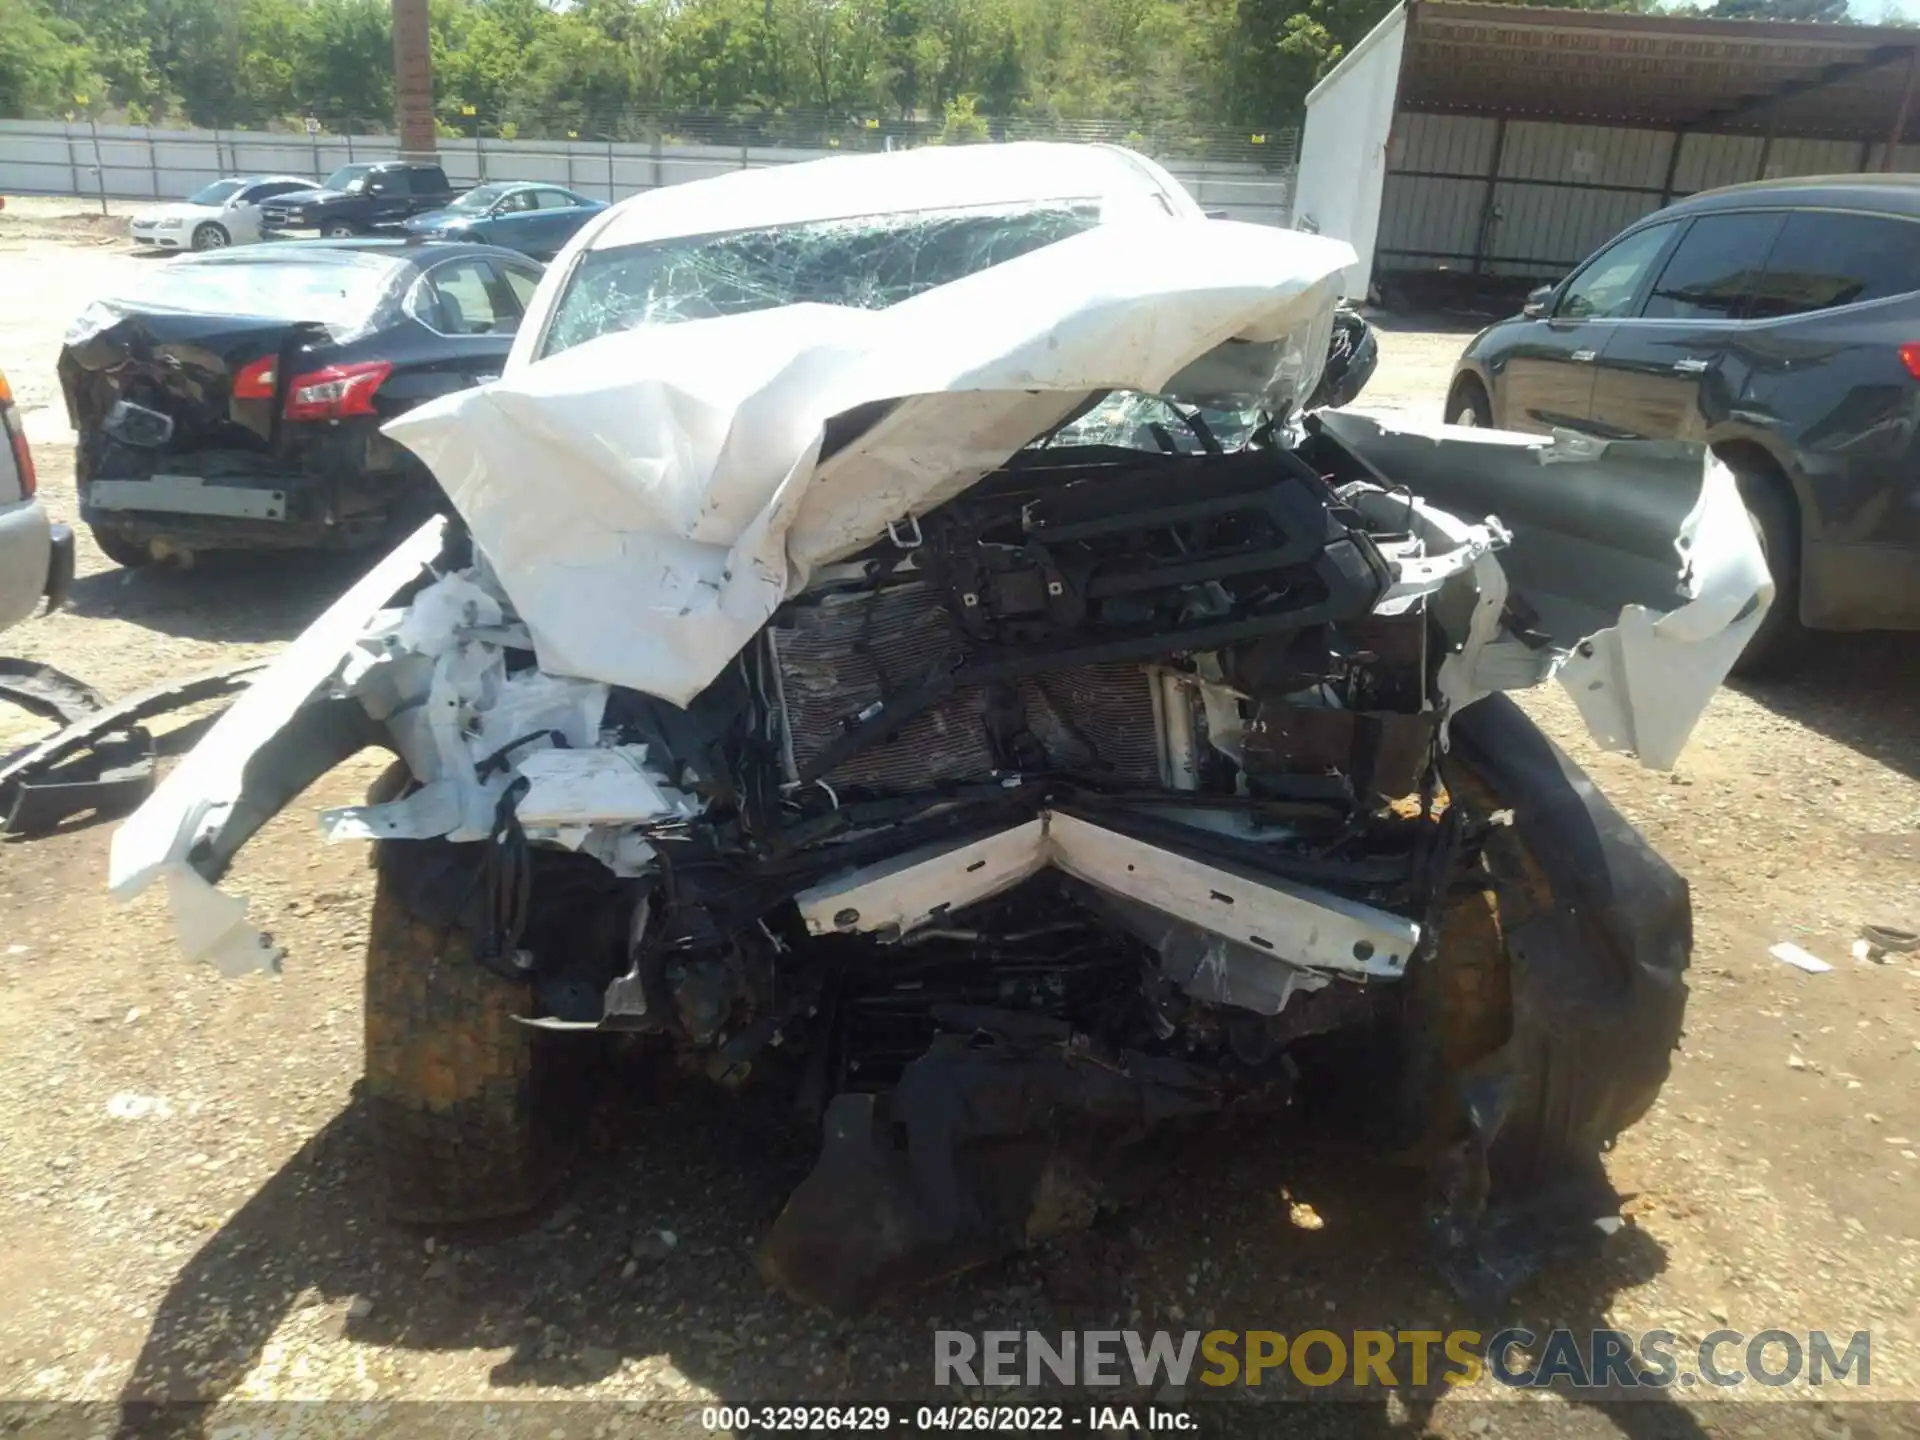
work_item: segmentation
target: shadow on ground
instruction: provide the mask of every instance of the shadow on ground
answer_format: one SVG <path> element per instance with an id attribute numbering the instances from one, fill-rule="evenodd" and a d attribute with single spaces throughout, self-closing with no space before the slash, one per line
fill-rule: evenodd
<path id="1" fill-rule="evenodd" d="M 1920 776 L 1920 635 L 1887 632 L 1863 634 L 1816 634 L 1792 670 L 1777 677 L 1732 682 L 1734 686 L 1774 713 L 1810 728 L 1908 776 Z"/>
<path id="2" fill-rule="evenodd" d="M 1116 1329 L 1330 1330 L 1602 1326 L 1613 1294 L 1664 1269 L 1666 1255 L 1644 1231 L 1623 1229 L 1596 1262 L 1547 1273 L 1506 1315 L 1473 1319 L 1441 1288 L 1424 1258 L 1418 1185 L 1360 1150 L 1336 1125 L 1291 1119 L 1213 1137 L 1196 1153 L 1168 1154 L 1170 1178 L 1158 1194 L 1087 1233 L 901 1297 L 856 1320 L 803 1311 L 763 1285 L 753 1261 L 758 1240 L 812 1160 L 813 1141 L 780 1104 L 699 1087 L 640 1099 L 602 1121 L 592 1154 L 558 1206 L 518 1232 L 424 1240 L 377 1220 L 366 1128 L 357 1105 L 342 1112 L 239 1210 L 185 1266 L 162 1301 L 121 1402 L 126 1433 L 207 1434 L 218 1424 L 202 1403 L 233 1395 L 268 1350 L 298 1350 L 301 1335 L 346 1333 L 367 1363 L 399 1357 L 378 1388 L 389 1399 L 448 1389 L 471 1396 L 482 1351 L 490 1405 L 576 1392 L 619 1373 L 618 1394 L 693 1383 L 730 1404 L 889 1404 L 897 1417 L 921 1403 L 966 1402 L 968 1393 L 933 1385 L 933 1331 Z M 1377 1434 L 1389 1417 L 1419 1434 L 1443 1387 L 1415 1391 L 1403 1374 L 1400 1389 L 1355 1403 L 1288 1406 L 1287 1434 Z M 1656 1400 L 1625 1405 L 1589 1433 L 1644 1437 L 1705 1435 L 1685 1409 Z M 1201 1434 L 1275 1434 L 1271 1407 L 1231 1403 L 1190 1382 Z M 989 1401 L 1144 1404 L 1156 1393 L 1129 1385 L 1099 1393 L 971 1392 Z M 1289 1196 L 1324 1218 L 1317 1230 L 1289 1222 Z"/>
<path id="3" fill-rule="evenodd" d="M 1472 336 L 1500 317 L 1497 313 L 1468 310 L 1443 310 L 1424 307 L 1392 310 L 1371 308 L 1366 312 L 1367 321 L 1376 329 L 1388 333 L 1408 333 L 1426 335 L 1452 335 L 1464 338 Z"/>
<path id="4" fill-rule="evenodd" d="M 189 569 L 154 566 L 109 569 L 80 577 L 73 586 L 67 609 L 80 617 L 116 619 L 167 635 L 196 640 L 233 643 L 282 642 L 298 634 L 387 552 L 381 547 L 364 552 L 206 553 Z"/>

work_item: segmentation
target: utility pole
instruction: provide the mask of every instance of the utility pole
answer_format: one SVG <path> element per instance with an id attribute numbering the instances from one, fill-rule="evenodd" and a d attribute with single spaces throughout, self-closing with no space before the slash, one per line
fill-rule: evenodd
<path id="1" fill-rule="evenodd" d="M 428 0 L 391 0 L 394 55 L 396 122 L 401 158 L 432 161 L 437 156 L 437 131 L 434 119 Z"/>

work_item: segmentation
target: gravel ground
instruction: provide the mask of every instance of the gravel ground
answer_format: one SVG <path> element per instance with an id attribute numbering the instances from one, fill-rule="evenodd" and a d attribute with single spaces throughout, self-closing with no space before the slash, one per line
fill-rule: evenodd
<path id="1" fill-rule="evenodd" d="M 1181 1178 L 1115 1225 L 897 1300 L 867 1319 L 837 1323 L 796 1309 L 757 1279 L 751 1250 L 811 1158 L 811 1143 L 773 1103 L 733 1103 L 635 1071 L 599 1120 L 591 1154 L 563 1202 L 525 1228 L 429 1241 L 378 1220 L 359 1105 L 359 978 L 371 884 L 364 850 L 319 845 L 311 811 L 356 798 L 380 767 L 369 757 L 338 770 L 244 851 L 231 882 L 289 953 L 284 977 L 226 981 L 177 957 L 155 896 L 117 908 L 102 891 L 110 827 L 81 825 L 0 859 L 0 1050 L 13 1099 L 0 1120 L 0 1400 L 97 1402 L 108 1409 L 0 1409 L 7 1424 L 100 1430 L 120 1400 L 222 1401 L 173 1423 L 194 1432 L 264 1423 L 247 1402 L 334 1399 L 361 1406 L 275 1413 L 291 1427 L 403 1434 L 427 1427 L 406 1400 L 549 1401 L 539 1409 L 433 1411 L 433 1431 L 531 1425 L 537 1434 L 687 1433 L 703 1400 L 908 1403 L 928 1397 L 934 1328 L 1497 1328 L 1500 1322 L 1644 1328 L 1873 1331 L 1871 1390 L 1824 1392 L 1816 1409 L 1801 1390 L 1599 1404 L 1476 1388 L 1469 1396 L 1403 1387 L 1367 1403 L 1289 1408 L 1288 1431 L 1470 1435 L 1870 1435 L 1914 1433 L 1920 1397 L 1920 966 L 1854 963 L 1847 948 L 1861 922 L 1920 923 L 1914 864 L 1920 857 L 1920 675 L 1908 640 L 1837 639 L 1794 681 L 1724 691 L 1671 776 L 1593 751 L 1558 690 L 1529 697 L 1528 707 L 1692 881 L 1698 930 L 1689 1029 L 1664 1098 L 1608 1160 L 1630 1214 L 1597 1261 L 1550 1269 L 1499 1316 L 1469 1316 L 1436 1282 L 1421 1256 L 1418 1189 L 1327 1123 L 1307 1117 L 1168 1159 Z M 51 661 L 112 694 L 280 646 L 357 573 L 354 561 L 233 561 L 180 574 L 119 572 L 84 539 L 72 608 L 7 634 L 7 652 Z M 0 218 L 0 362 L 24 400 L 50 508 L 72 518 L 72 451 L 52 374 L 63 326 L 93 294 L 137 284 L 147 260 L 57 205 L 10 203 Z M 1389 328 L 1369 403 L 1432 414 L 1465 332 Z M 1837 966 L 1810 976 L 1767 957 L 1790 938 Z M 625 1413 L 561 1401 L 676 1402 Z M 1204 1424 L 1225 1429 L 1244 1409 L 1212 1407 Z"/>

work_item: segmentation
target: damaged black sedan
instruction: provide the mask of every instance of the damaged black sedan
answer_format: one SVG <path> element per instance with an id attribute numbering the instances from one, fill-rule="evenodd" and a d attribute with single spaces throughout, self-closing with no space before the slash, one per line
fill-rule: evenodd
<path id="1" fill-rule="evenodd" d="M 431 475 L 410 453 L 381 434 L 381 425 L 421 403 L 498 376 L 541 268 L 514 252 L 473 245 L 349 243 L 256 246 L 180 260 L 154 272 L 135 297 L 92 304 L 71 327 L 58 364 L 69 415 L 78 436 L 76 481 L 82 516 L 107 556 L 125 567 L 210 550 L 362 547 L 405 532 L 441 506 Z"/>
<path id="2" fill-rule="evenodd" d="M 371 743 L 398 757 L 378 795 L 321 817 L 328 837 L 379 846 L 367 976 L 367 1087 L 395 1218 L 444 1223 L 524 1211 L 549 1190 L 577 1109 L 562 1080 L 599 1031 L 647 1036 L 724 1085 L 778 1086 L 820 1128 L 822 1156 L 766 1238 L 765 1272 L 792 1295 L 840 1310 L 1093 1220 L 1119 1161 L 1152 1157 L 1156 1131 L 1290 1104 L 1303 1039 L 1355 1028 L 1391 1038 L 1392 1070 L 1367 1076 L 1407 1150 L 1432 1165 L 1441 1263 L 1480 1293 L 1511 1283 L 1555 1221 L 1590 1222 L 1607 1200 L 1597 1155 L 1654 1100 L 1679 1034 L 1691 937 L 1686 885 L 1501 692 L 1559 679 L 1600 743 L 1669 766 L 1772 595 L 1732 477 L 1689 448 L 1405 429 L 1330 408 L 1364 381 L 1371 339 L 1335 302 L 1348 246 L 1205 217 L 1157 165 L 1109 147 L 1013 145 L 823 162 L 642 196 L 599 217 L 536 297 L 503 380 L 422 409 L 390 428 L 441 480 L 458 518 L 427 524 L 291 646 L 114 839 L 115 893 L 165 880 L 183 948 L 232 972 L 280 961 L 215 882 L 253 831 L 338 760 Z"/>

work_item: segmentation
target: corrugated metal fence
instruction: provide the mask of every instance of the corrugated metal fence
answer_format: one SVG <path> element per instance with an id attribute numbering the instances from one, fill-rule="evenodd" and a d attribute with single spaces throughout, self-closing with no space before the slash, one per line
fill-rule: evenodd
<path id="1" fill-rule="evenodd" d="M 1452 270 L 1495 276 L 1557 278 L 1630 223 L 1677 198 L 1718 186 L 1759 179 L 1877 169 L 1882 146 L 1856 142 L 1690 133 L 1421 113 L 1399 114 L 1390 144 L 1376 253 L 1376 273 Z M 1900 169 L 1920 168 L 1920 146 L 1905 146 L 1895 156 Z"/>
<path id="2" fill-rule="evenodd" d="M 171 131 L 80 123 L 0 121 L 0 193 L 50 193 L 98 197 L 104 209 L 115 201 L 177 199 L 222 176 L 279 173 L 322 176 L 343 163 L 394 158 L 393 137 L 303 136 L 255 132 Z M 440 160 L 456 187 L 492 180 L 548 181 L 605 200 L 745 168 L 791 163 L 842 153 L 835 149 L 598 141 L 444 139 L 439 142 Z M 1203 207 L 1236 219 L 1285 226 L 1291 218 L 1297 135 L 1290 131 L 1271 136 L 1271 164 L 1158 156 Z"/>

